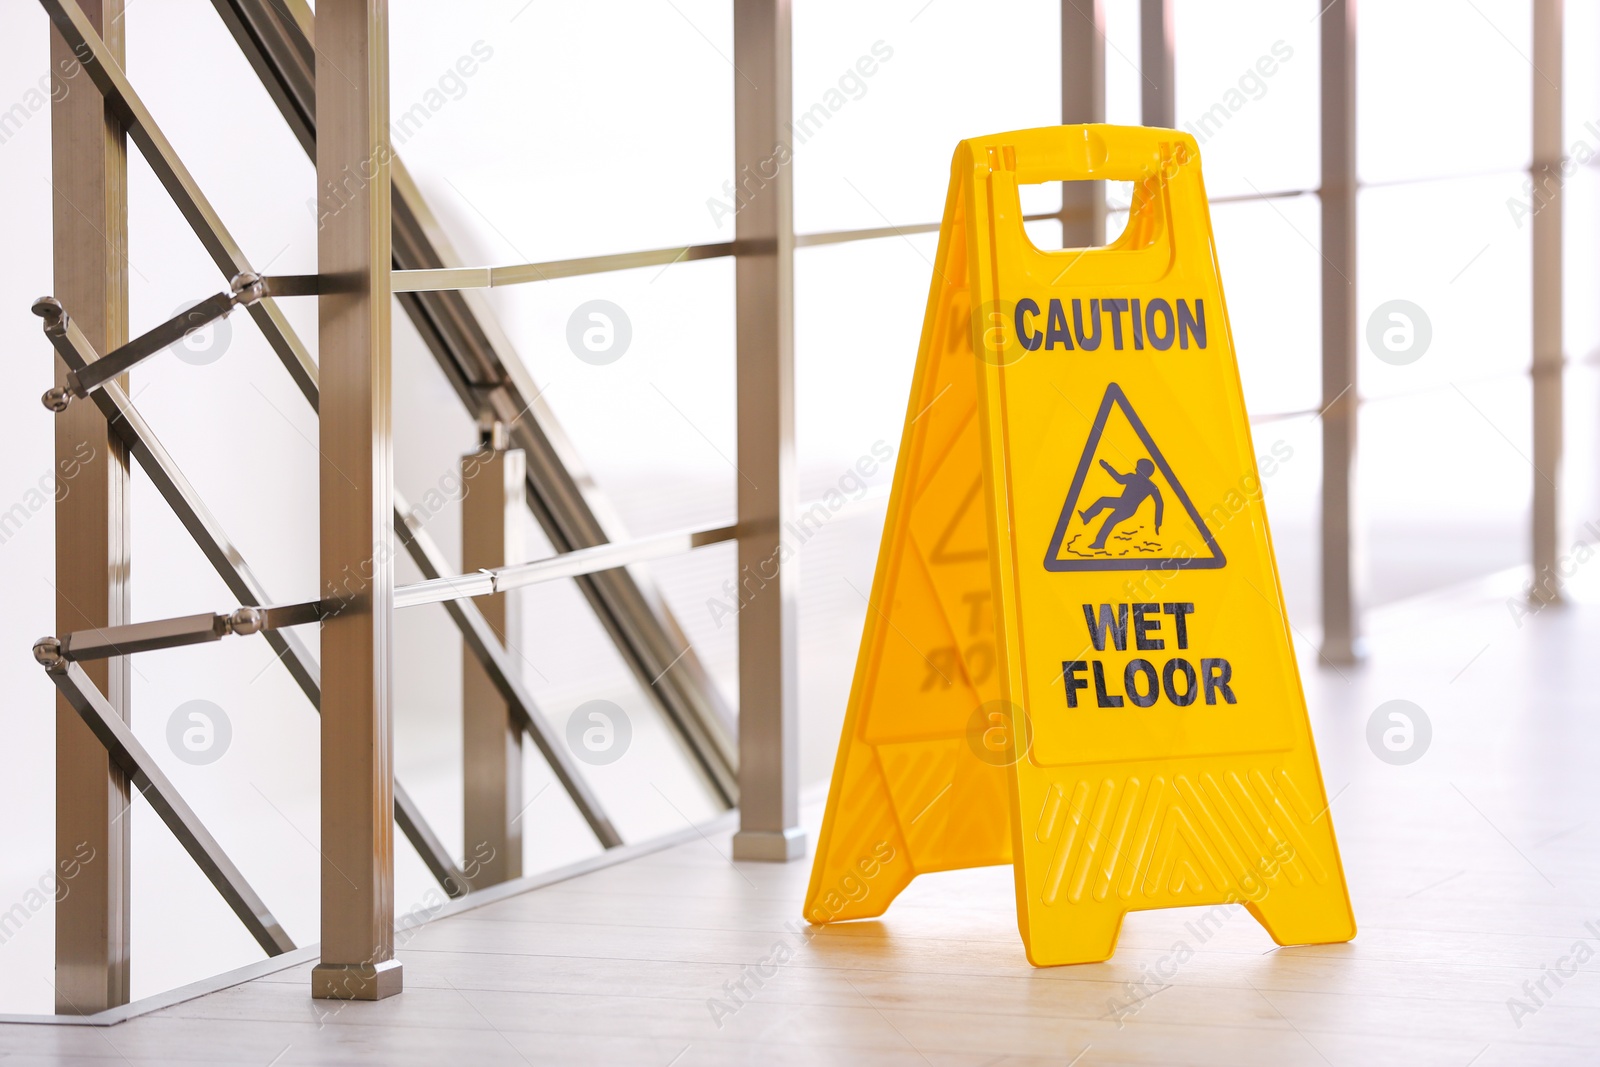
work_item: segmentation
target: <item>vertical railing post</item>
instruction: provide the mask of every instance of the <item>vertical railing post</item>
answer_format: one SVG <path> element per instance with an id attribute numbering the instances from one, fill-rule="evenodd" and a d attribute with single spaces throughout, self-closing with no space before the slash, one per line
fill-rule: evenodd
<path id="1" fill-rule="evenodd" d="M 392 616 L 393 612 L 392 455 L 390 397 L 391 234 L 386 0 L 318 0 L 315 24 L 317 83 L 318 270 L 327 288 L 319 298 L 319 508 L 322 595 L 339 606 L 322 627 L 321 804 L 321 961 L 313 971 L 313 997 L 374 1000 L 400 992 L 402 971 L 393 954 Z"/>
<path id="2" fill-rule="evenodd" d="M 1348 663 L 1360 658 L 1362 648 L 1357 566 L 1356 467 L 1359 408 L 1357 292 L 1356 7 L 1354 0 L 1333 0 L 1320 16 L 1321 253 L 1322 353 L 1321 381 L 1322 475 L 1320 520 L 1322 653 L 1330 662 Z"/>
<path id="3" fill-rule="evenodd" d="M 1531 552 L 1533 571 L 1532 597 L 1536 603 L 1558 601 L 1562 594 L 1557 564 L 1562 527 L 1563 379 L 1564 375 L 1562 235 L 1563 131 L 1563 0 L 1533 0 L 1532 141 L 1533 218 L 1531 239 L 1533 454 Z"/>
<path id="4" fill-rule="evenodd" d="M 56 875 L 73 888 L 55 903 L 55 1005 L 60 1014 L 88 1014 L 126 1003 L 129 998 L 129 786 L 126 776 L 112 765 L 105 749 L 63 697 L 56 697 Z M 80 84 L 72 91 L 51 95 L 55 293 L 97 351 L 107 352 L 128 340 L 126 134 L 98 92 Z M 55 416 L 56 491 L 56 634 L 128 622 L 128 456 L 95 405 L 80 401 Z M 116 658 L 85 663 L 84 669 L 124 719 L 130 714 L 127 661 Z M 117 60 L 124 58 L 123 0 L 83 0 L 83 9 Z M 58 32 L 50 29 L 52 78 L 74 77 L 79 62 Z M 56 385 L 64 385 L 65 366 L 56 361 Z"/>
<path id="5" fill-rule="evenodd" d="M 522 735 L 508 704 L 475 654 L 463 647 L 463 783 L 464 869 L 474 890 L 522 876 L 522 839 L 518 819 L 522 806 Z M 521 449 L 507 449 L 503 423 L 495 423 L 485 431 L 480 450 L 462 458 L 462 573 L 524 561 L 522 530 L 526 515 L 525 496 L 526 462 Z M 476 598 L 475 603 L 508 652 L 519 648 L 519 608 L 515 591 Z"/>
<path id="6" fill-rule="evenodd" d="M 1106 121 L 1105 26 L 1104 0 L 1062 0 L 1060 13 L 1062 124 L 1102 123 Z M 1106 212 L 1104 183 L 1099 181 L 1063 182 L 1061 218 L 1064 248 L 1082 248 L 1105 244 Z"/>
<path id="7" fill-rule="evenodd" d="M 739 859 L 787 861 L 805 852 L 798 811 L 798 701 L 796 629 L 797 569 L 781 538 L 795 511 L 794 440 L 792 147 L 787 135 L 792 116 L 790 0 L 734 0 L 735 181 L 742 206 L 736 217 L 736 314 L 738 519 L 739 651 L 740 829 L 734 839 L 734 855 Z"/>
<path id="8" fill-rule="evenodd" d="M 1176 128 L 1174 25 L 1173 0 L 1140 0 L 1140 23 L 1141 121 L 1143 125 L 1164 128 Z"/>

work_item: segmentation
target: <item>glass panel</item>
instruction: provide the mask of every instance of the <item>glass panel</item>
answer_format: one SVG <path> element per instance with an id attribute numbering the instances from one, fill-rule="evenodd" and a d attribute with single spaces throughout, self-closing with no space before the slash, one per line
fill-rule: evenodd
<path id="1" fill-rule="evenodd" d="M 1314 0 L 1251 0 L 1226 6 L 1227 32 L 1221 32 L 1219 9 L 1213 4 L 1182 0 L 1175 7 L 1176 111 L 1179 128 L 1195 136 L 1201 147 L 1209 196 L 1231 196 L 1316 187 L 1319 181 L 1319 39 L 1316 15 L 1322 5 Z"/>
<path id="2" fill-rule="evenodd" d="M 1566 351 L 1571 359 L 1588 358 L 1600 350 L 1600 302 L 1585 296 L 1600 291 L 1600 261 L 1594 254 L 1595 247 L 1600 247 L 1600 175 L 1590 168 L 1578 170 L 1564 182 L 1561 195 L 1563 217 L 1564 337 Z"/>
<path id="3" fill-rule="evenodd" d="M 1511 174 L 1367 190 L 1360 196 L 1360 326 L 1363 332 L 1359 377 L 1362 396 L 1381 397 L 1526 371 L 1530 358 L 1530 228 L 1517 225 L 1507 210 L 1507 202 L 1517 195 L 1519 179 Z"/>
<path id="4" fill-rule="evenodd" d="M 395 4 L 391 10 L 391 134 L 400 154 L 471 262 L 536 261 L 730 239 L 732 224 L 709 209 L 732 175 L 732 7 L 714 0 L 686 0 L 629 7 L 623 26 L 614 7 L 603 4 L 530 5 L 524 0 L 500 0 L 491 4 Z"/>
<path id="5" fill-rule="evenodd" d="M 1576 545 L 1600 543 L 1600 401 L 1600 303 L 1588 297 L 1600 289 L 1600 264 L 1594 252 L 1600 245 L 1600 179 L 1593 162 L 1600 153 L 1600 64 L 1594 64 L 1588 43 L 1600 37 L 1600 4 L 1566 4 L 1564 10 L 1566 40 L 1564 117 L 1566 129 L 1563 140 L 1570 162 L 1562 189 L 1564 272 L 1564 343 L 1569 365 L 1565 382 L 1564 515 L 1567 525 L 1558 544 L 1559 553 L 1575 555 Z M 1588 554 L 1578 577 L 1593 591 L 1599 568 Z"/>
<path id="6" fill-rule="evenodd" d="M 139 655 L 132 662 L 135 732 L 291 935 L 304 945 L 318 938 L 318 717 L 263 639 L 242 637 L 213 645 Z M 276 601 L 287 602 L 317 596 L 317 419 L 247 314 L 235 313 L 133 371 L 130 391 L 141 413 Z M 181 19 L 133 7 L 126 17 L 130 79 L 226 226 L 257 269 L 283 273 L 315 271 L 314 169 L 219 19 L 203 6 Z M 146 996 L 259 959 L 261 951 L 160 820 L 141 800 L 133 810 L 132 996 Z M 138 334 L 173 315 L 180 308 L 226 288 L 226 282 L 131 142 L 128 153 L 130 334 Z M 132 476 L 132 603 L 140 620 L 228 609 L 237 603 L 140 470 Z M 197 710 L 212 720 L 212 744 L 229 737 L 213 762 L 192 762 L 181 741 Z M 409 901 L 431 881 L 403 842 L 397 848 L 397 900 Z M 279 305 L 310 351 L 316 351 L 316 302 L 292 299 Z M 316 653 L 316 633 L 301 634 Z M 179 744 L 168 729 L 177 715 Z M 70 91 L 94 92 L 84 81 Z"/>
<path id="7" fill-rule="evenodd" d="M 802 249 L 796 254 L 797 442 L 803 499 L 820 493 L 878 441 L 898 450 L 933 269 L 938 235 L 927 234 Z"/>
<path id="8" fill-rule="evenodd" d="M 1105 0 L 1104 9 L 1106 24 L 1106 118 L 1108 123 L 1119 125 L 1141 125 L 1142 81 L 1140 70 L 1140 0 Z"/>
<path id="9" fill-rule="evenodd" d="M 794 6 L 795 209 L 796 230 L 801 233 L 936 222 L 942 213 L 954 148 L 961 138 L 1060 123 L 1058 8 L 1041 0 L 1005 0 L 983 4 L 981 18 L 968 6 L 935 2 L 924 5 L 908 18 L 903 10 L 842 0 L 816 0 Z M 1060 189 L 1040 191 L 1028 211 L 1056 210 Z"/>
<path id="10" fill-rule="evenodd" d="M 742 596 L 734 589 L 737 567 L 736 543 L 726 542 L 656 561 L 637 569 L 653 578 L 701 663 L 711 677 L 731 710 L 738 708 L 738 612 Z"/>
<path id="11" fill-rule="evenodd" d="M 731 260 L 714 260 L 562 280 L 493 292 L 496 313 L 520 350 L 534 354 L 529 367 L 575 449 L 621 515 L 625 535 L 731 520 L 734 471 L 731 312 L 721 301 L 730 289 Z M 625 755 L 611 762 L 590 761 L 574 748 L 585 774 L 625 840 L 640 840 L 709 818 L 719 811 L 664 719 L 625 665 L 574 582 L 562 581 L 523 590 L 523 641 L 515 651 L 523 681 L 562 744 L 568 744 L 569 719 L 590 701 L 608 701 L 614 743 L 626 735 Z M 423 802 L 431 817 L 449 826 L 452 848 L 460 844 L 460 642 L 441 607 L 402 612 L 397 627 L 397 713 L 401 769 L 434 786 Z M 428 508 L 427 529 L 454 565 L 460 553 L 459 461 L 476 443 L 475 429 L 407 320 L 396 314 L 396 416 L 398 481 L 414 505 L 443 498 L 445 506 Z M 525 747 L 525 871 L 547 869 L 598 850 L 592 835 L 530 742 Z M 529 517 L 525 523 L 529 558 L 547 557 L 553 550 Z M 709 594 L 708 585 L 686 600 L 691 609 Z"/>
<path id="12" fill-rule="evenodd" d="M 1317 632 L 1320 627 L 1319 530 L 1321 470 L 1321 423 L 1312 415 L 1258 422 L 1251 429 L 1276 560 L 1288 614 L 1298 639 Z"/>
<path id="13" fill-rule="evenodd" d="M 1366 519 L 1368 555 L 1368 605 L 1376 606 L 1526 563 L 1531 477 L 1531 391 L 1526 377 L 1486 382 L 1464 382 L 1459 387 L 1370 403 L 1362 411 L 1359 490 Z"/>
<path id="14" fill-rule="evenodd" d="M 807 785 L 827 781 L 832 771 L 867 613 L 887 502 L 886 495 L 872 495 L 839 509 L 799 546 L 800 590 L 799 618 L 801 723 L 800 730 L 800 780 Z M 835 477 L 840 494 L 855 496 L 849 468 L 841 467 Z M 880 467 L 885 482 L 892 473 L 892 459 Z M 805 498 L 808 511 L 812 502 L 825 498 L 809 495 Z"/>
<path id="15" fill-rule="evenodd" d="M 937 246 L 936 233 L 801 249 L 796 258 L 797 440 L 802 511 L 822 502 L 828 516 L 819 530 L 794 539 L 801 582 L 799 616 L 801 717 L 800 736 L 802 782 L 822 782 L 830 773 L 848 696 L 874 572 L 888 490 L 898 453 Z M 1060 247 L 1059 223 L 1035 224 L 1029 224 L 1030 236 L 1044 247 Z"/>
<path id="16" fill-rule="evenodd" d="M 627 530 L 636 535 L 680 528 L 687 525 L 730 521 L 735 512 L 735 419 L 733 260 L 713 259 L 564 279 L 490 291 L 496 314 L 595 481 L 619 511 Z"/>
<path id="17" fill-rule="evenodd" d="M 1576 552 L 1579 544 L 1600 545 L 1600 475 L 1600 417 L 1600 370 L 1589 356 L 1582 364 L 1568 368 L 1565 384 L 1565 446 L 1562 487 L 1566 525 L 1558 542 L 1558 553 L 1582 558 L 1585 579 L 1593 589 L 1600 568 L 1594 565 L 1594 555 L 1600 555 L 1600 548 L 1588 554 Z"/>
<path id="18" fill-rule="evenodd" d="M 1320 408 L 1320 282 L 1322 263 L 1316 244 L 1319 240 L 1319 207 L 1315 197 L 1309 196 L 1214 205 L 1211 212 L 1219 262 L 1248 410 L 1255 416 Z"/>
<path id="19" fill-rule="evenodd" d="M 1506 209 L 1520 182 L 1516 175 L 1494 175 L 1365 191 L 1361 196 L 1361 390 L 1363 397 L 1358 484 L 1369 537 L 1369 604 L 1377 605 L 1515 565 L 1527 559 L 1527 511 L 1531 488 L 1531 395 L 1527 371 L 1530 349 L 1528 228 L 1518 226 Z"/>
<path id="20" fill-rule="evenodd" d="M 1529 0 L 1478 0 L 1460 7 L 1445 8 L 1429 0 L 1388 0 L 1360 6 L 1358 45 L 1358 165 L 1364 182 L 1383 182 L 1444 175 L 1526 168 L 1529 160 L 1531 93 L 1531 10 Z"/>
<path id="21" fill-rule="evenodd" d="M 0 853 L 0 899 L 10 904 L 27 899 L 38 904 L 21 923 L 11 923 L 0 959 L 0 1012 L 53 1012 L 54 991 L 44 978 L 53 972 L 54 918 L 45 904 L 55 863 L 55 825 L 53 816 L 54 688 L 29 655 L 19 654 L 54 624 L 55 599 L 53 570 L 55 495 L 72 480 L 56 467 L 53 421 L 43 415 L 38 396 L 51 380 L 54 355 L 39 333 L 39 320 L 26 312 L 26 302 L 53 289 L 50 91 L 47 16 L 37 3 L 0 7 L 0 95 L 9 109 L 0 124 L 7 202 L 5 255 L 0 258 L 0 285 L 9 309 L 0 319 L 0 343 L 9 354 L 7 387 L 0 395 L 0 531 L 0 587 L 5 590 L 5 611 L 0 613 L 0 643 L 17 652 L 0 657 L 0 683 L 14 712 L 7 717 L 7 745 L 0 772 L 0 805 L 12 813 Z"/>
<path id="22" fill-rule="evenodd" d="M 567 745 L 625 841 L 640 841 L 702 823 L 722 812 L 669 723 L 626 666 L 574 581 L 562 581 L 531 587 L 524 598 L 523 676 L 555 736 Z M 598 850 L 592 835 L 576 815 L 564 819 L 560 809 L 570 805 L 535 750 L 528 753 L 532 776 L 525 796 L 536 842 L 546 837 L 564 860 L 533 851 L 530 869 L 542 869 Z M 701 601 L 716 587 L 711 580 L 695 590 Z M 694 613 L 694 602 L 678 602 L 676 609 Z M 535 801 L 540 788 L 548 782 L 552 787 Z M 542 807 L 548 799 L 557 802 L 552 809 Z M 590 730 L 602 731 L 585 740 Z"/>

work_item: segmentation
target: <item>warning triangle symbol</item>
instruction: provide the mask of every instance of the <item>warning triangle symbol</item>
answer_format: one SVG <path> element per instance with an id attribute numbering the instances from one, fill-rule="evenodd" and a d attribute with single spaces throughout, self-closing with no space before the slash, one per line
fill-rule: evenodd
<path id="1" fill-rule="evenodd" d="M 1119 385 L 1111 382 L 1100 404 L 1043 563 L 1046 569 L 1053 572 L 1139 570 L 1162 568 L 1213 569 L 1225 566 L 1224 553 Z"/>
<path id="2" fill-rule="evenodd" d="M 981 473 L 955 508 L 933 548 L 928 560 L 930 564 L 939 565 L 966 562 L 985 562 L 988 558 L 987 544 L 982 540 L 988 536 L 979 516 L 976 522 L 969 521 L 968 514 L 978 500 L 982 487 Z M 970 544 L 960 548 L 951 547 L 963 532 L 967 533 Z"/>

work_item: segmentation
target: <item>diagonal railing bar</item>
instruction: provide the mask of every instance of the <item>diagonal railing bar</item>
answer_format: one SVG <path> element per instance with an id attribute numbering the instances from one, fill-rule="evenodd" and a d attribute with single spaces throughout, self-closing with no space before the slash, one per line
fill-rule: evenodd
<path id="1" fill-rule="evenodd" d="M 171 178 L 163 184 L 206 247 L 230 253 L 231 260 L 217 259 L 218 265 L 244 264 L 242 254 L 133 90 L 73 0 L 41 0 L 86 68 L 101 68 L 94 82 L 123 119 L 143 131 L 134 138 L 151 162 L 152 169 Z M 411 799 L 397 785 L 395 789 L 396 818 L 436 877 L 453 896 L 465 892 L 466 883 Z M 309 360 L 289 359 L 286 353 L 305 353 L 304 347 L 287 321 L 278 316 L 258 324 L 290 371 L 313 410 L 318 406 L 319 392 L 316 365 Z M 593 795 L 587 792 L 572 795 L 599 837 L 609 848 L 616 833 Z M 472 631 L 470 620 L 451 612 L 467 644 L 493 674 L 492 658 L 506 656 L 495 640 L 495 651 L 483 646 L 482 634 Z M 304 277 L 265 279 L 269 291 L 301 296 L 316 290 Z M 244 265 L 238 269 L 247 287 L 263 280 Z M 571 794 L 573 777 L 567 767 L 556 774 Z M 405 524 L 404 510 L 397 506 L 394 517 L 395 524 Z M 535 737 L 536 744 L 545 752 L 549 740 Z M 271 302 L 259 298 L 250 305 L 253 310 Z M 528 723 L 543 722 L 525 715 Z M 412 538 L 424 536 L 419 529 Z"/>
<path id="2" fill-rule="evenodd" d="M 128 372 L 134 367 L 187 336 L 190 332 L 227 315 L 237 303 L 235 294 L 221 293 L 208 298 L 109 353 L 89 366 L 68 372 L 65 388 L 72 397 L 86 397 L 94 390 Z M 64 403 L 68 396 L 63 395 L 60 400 Z"/>
<path id="3" fill-rule="evenodd" d="M 454 861 L 447 848 L 434 832 L 421 811 L 420 807 L 396 779 L 393 783 L 394 817 L 396 823 L 418 853 L 430 873 L 453 900 L 467 895 L 471 888 L 464 873 Z"/>
<path id="4" fill-rule="evenodd" d="M 86 368 L 69 372 L 64 385 L 44 394 L 46 407 L 59 412 L 74 398 L 81 398 L 131 370 L 195 331 L 229 314 L 238 305 L 249 306 L 266 296 L 315 295 L 320 291 L 320 281 L 316 275 L 266 277 L 242 273 L 230 280 L 230 292 L 215 294 L 185 309 L 136 338 L 107 353 Z"/>
<path id="5" fill-rule="evenodd" d="M 88 629 L 43 639 L 35 647 L 46 649 L 49 659 L 76 663 L 218 641 L 231 634 L 272 636 L 289 627 L 317 624 L 337 614 L 341 607 L 335 601 L 264 607 L 244 606 L 231 613 L 206 613 Z M 453 599 L 441 601 L 461 629 L 465 643 L 481 661 L 492 681 L 510 705 L 517 727 L 529 734 L 603 846 L 610 849 L 623 843 L 597 798 L 520 681 L 517 670 L 482 614 L 465 593 Z M 413 538 L 407 546 L 423 572 L 437 575 L 440 559 L 432 545 Z"/>
<path id="6" fill-rule="evenodd" d="M 306 154 L 315 159 L 315 54 L 311 43 L 314 33 L 314 13 L 304 0 L 267 0 L 261 3 L 239 3 L 232 0 L 213 0 L 213 5 Z"/>
<path id="7" fill-rule="evenodd" d="M 45 11 L 113 112 L 117 115 L 156 176 L 205 249 L 227 278 L 254 272 L 240 248 L 130 84 L 125 74 L 75 0 L 40 0 Z M 308 401 L 316 405 L 316 365 L 273 300 L 263 299 L 249 306 L 251 316 Z"/>
<path id="8" fill-rule="evenodd" d="M 246 561 L 118 384 L 111 380 L 92 395 L 113 431 L 119 436 L 224 583 L 241 604 L 259 606 L 272 601 Z M 96 362 L 96 354 L 73 320 L 52 297 L 36 302 L 33 309 L 43 320 L 44 332 L 69 370 L 77 371 Z M 269 634 L 268 641 L 300 688 L 314 704 L 320 703 L 319 668 L 309 650 L 292 634 Z"/>
<path id="9" fill-rule="evenodd" d="M 446 609 L 459 628 L 463 638 L 509 706 L 514 720 L 532 739 L 604 848 L 614 848 L 624 843 L 565 746 L 555 734 L 520 681 L 519 673 L 493 630 L 476 605 L 464 598 L 443 602 Z M 439 579 L 450 574 L 450 568 L 439 550 L 397 495 L 394 532 L 426 579 Z"/>
<path id="10" fill-rule="evenodd" d="M 261 606 L 271 603 L 262 583 L 115 380 L 105 382 L 91 394 L 111 428 L 124 443 L 231 593 L 245 606 Z M 460 897 L 468 891 L 466 879 L 409 794 L 396 782 L 394 788 L 395 820 L 434 877 L 451 897 Z M 77 373 L 99 362 L 91 345 L 54 298 L 44 298 L 33 306 L 44 322 L 44 332 L 69 370 Z M 267 642 L 316 711 L 321 711 L 320 666 L 299 637 L 283 629 L 262 629 Z"/>
<path id="11" fill-rule="evenodd" d="M 513 444 L 527 453 L 527 496 L 530 509 L 556 551 L 565 552 L 609 542 L 618 524 L 488 307 L 476 293 L 416 292 L 396 295 L 470 414 L 495 418 L 508 427 Z M 642 577 L 621 569 L 582 577 L 576 582 L 636 679 L 655 697 L 687 751 L 726 805 L 737 803 L 735 719 L 657 589 Z M 313 19 L 305 0 L 212 0 L 214 5 L 307 154 L 315 156 Z M 459 258 L 399 158 L 392 159 L 394 268 L 402 271 L 459 267 Z"/>
<path id="12" fill-rule="evenodd" d="M 555 418 L 477 293 L 433 292 L 397 296 L 470 413 L 506 425 L 512 444 L 526 452 L 526 497 L 530 510 L 556 552 L 569 552 L 610 542 L 619 524 Z M 641 688 L 653 695 L 688 754 L 726 806 L 738 803 L 734 719 L 659 590 L 644 577 L 622 569 L 581 577 L 576 583 Z M 402 268 L 439 266 L 456 259 L 398 158 L 392 162 L 396 261 Z M 490 366 L 487 380 L 473 367 Z"/>
<path id="13" fill-rule="evenodd" d="M 292 940 L 165 774 L 79 665 L 64 659 L 43 642 L 34 651 L 53 683 L 105 747 L 114 762 L 126 774 L 266 953 L 272 957 L 296 949 Z"/>

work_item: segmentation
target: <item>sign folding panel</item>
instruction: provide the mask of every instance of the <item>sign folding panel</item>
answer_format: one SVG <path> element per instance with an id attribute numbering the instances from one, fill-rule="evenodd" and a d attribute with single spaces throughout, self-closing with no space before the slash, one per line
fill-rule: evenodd
<path id="1" fill-rule="evenodd" d="M 1021 131 L 965 141 L 957 148 L 904 434 L 854 682 L 804 915 L 815 923 L 879 916 L 918 873 L 1012 862 L 1020 929 L 1029 960 L 1042 966 L 1108 959 L 1127 911 L 1231 902 L 1243 904 L 1280 945 L 1348 941 L 1356 932 L 1284 611 L 1219 275 L 1195 140 L 1176 131 L 1091 125 Z M 1025 235 L 1019 185 L 1070 180 L 1132 181 L 1133 203 L 1125 231 L 1105 248 L 1041 251 Z"/>

